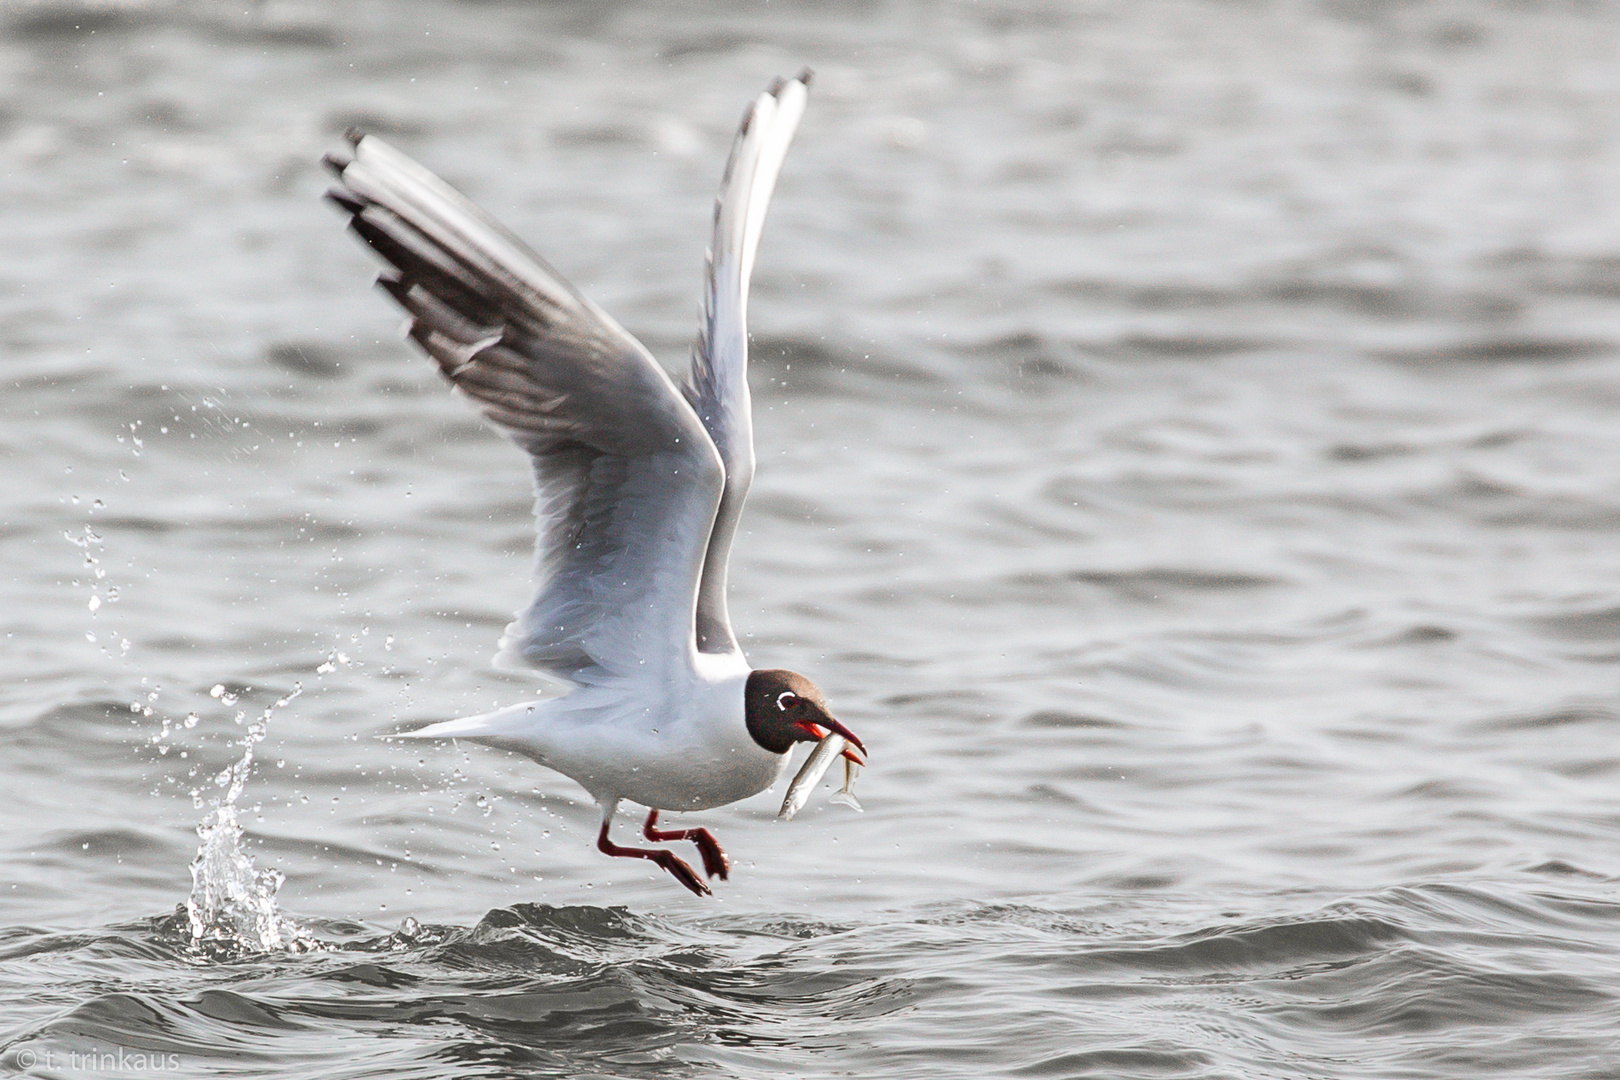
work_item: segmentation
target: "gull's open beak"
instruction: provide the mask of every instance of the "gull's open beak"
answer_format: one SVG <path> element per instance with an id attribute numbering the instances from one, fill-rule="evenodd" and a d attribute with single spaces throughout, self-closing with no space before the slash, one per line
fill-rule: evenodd
<path id="1" fill-rule="evenodd" d="M 824 719 L 824 725 L 810 722 L 803 722 L 797 725 L 818 742 L 826 736 L 829 729 L 840 735 L 851 745 L 844 748 L 842 756 L 857 765 L 863 766 L 867 764 L 864 755 L 866 750 L 860 739 L 842 723 L 829 716 Z"/>

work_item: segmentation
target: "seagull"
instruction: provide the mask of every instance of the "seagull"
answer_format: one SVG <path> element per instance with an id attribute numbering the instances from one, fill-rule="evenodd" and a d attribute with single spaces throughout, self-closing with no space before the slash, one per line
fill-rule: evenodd
<path id="1" fill-rule="evenodd" d="M 727 608 L 727 561 L 755 468 L 747 361 L 746 310 L 752 267 L 777 176 L 808 98 L 808 68 L 793 80 L 777 80 L 747 108 L 733 144 L 716 205 L 700 325 L 684 385 L 679 388 L 646 348 L 503 226 L 431 172 L 375 136 L 349 132 L 350 151 L 322 158 L 339 183 L 326 196 L 349 216 L 349 227 L 387 266 L 376 282 L 409 314 L 407 334 L 486 418 L 530 455 L 536 494 L 536 593 L 505 630 L 494 662 L 538 671 L 566 692 L 405 733 L 406 737 L 466 739 L 519 753 L 578 782 L 602 809 L 597 848 L 609 856 L 650 859 L 697 895 L 711 895 L 710 885 L 669 849 L 620 846 L 609 839 L 615 811 L 626 800 L 649 809 L 641 833 L 649 842 L 693 841 L 708 879 L 729 877 L 730 860 L 708 828 L 659 829 L 659 813 L 715 808 L 765 791 L 782 776 L 795 743 L 842 735 L 849 760 L 861 765 L 864 744 L 831 714 L 825 695 L 807 677 L 783 669 L 751 669 L 733 632 Z"/>

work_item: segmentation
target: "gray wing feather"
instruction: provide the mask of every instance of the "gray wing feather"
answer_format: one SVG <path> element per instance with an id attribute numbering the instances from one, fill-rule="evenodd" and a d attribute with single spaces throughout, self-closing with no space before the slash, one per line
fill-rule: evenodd
<path id="1" fill-rule="evenodd" d="M 698 418 L 659 365 L 640 344 L 507 230 L 442 181 L 376 137 L 352 135 L 353 155 L 325 159 L 342 184 L 329 197 L 350 214 L 350 226 L 391 268 L 378 282 L 410 314 L 409 336 L 437 362 L 442 373 L 532 457 L 537 497 L 537 594 L 503 636 L 498 661 L 519 662 L 575 683 L 622 677 L 668 678 L 692 657 L 696 584 L 724 482 L 724 467 Z"/>
<path id="2" fill-rule="evenodd" d="M 704 561 L 696 612 L 696 642 L 702 652 L 725 653 L 739 648 L 729 621 L 726 598 L 729 555 L 755 466 L 747 372 L 747 303 L 752 267 L 776 180 L 806 103 L 811 72 L 807 69 L 792 81 L 779 81 L 749 106 L 733 145 L 716 204 L 713 240 L 708 256 L 702 321 L 683 392 L 704 425 L 725 466 L 725 486 Z"/>

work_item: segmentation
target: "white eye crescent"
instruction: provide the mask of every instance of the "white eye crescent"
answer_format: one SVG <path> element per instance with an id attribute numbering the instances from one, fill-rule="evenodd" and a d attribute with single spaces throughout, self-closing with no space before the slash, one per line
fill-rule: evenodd
<path id="1" fill-rule="evenodd" d="M 791 692 L 784 692 L 779 694 L 776 700 L 777 708 L 782 711 L 786 711 L 797 700 L 797 696 Z"/>

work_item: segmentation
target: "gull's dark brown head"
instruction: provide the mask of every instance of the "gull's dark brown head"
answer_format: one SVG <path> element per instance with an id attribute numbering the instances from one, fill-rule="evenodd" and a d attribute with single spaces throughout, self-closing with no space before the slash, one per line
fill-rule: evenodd
<path id="1" fill-rule="evenodd" d="M 831 715 L 824 695 L 810 680 L 794 672 L 778 669 L 751 671 L 745 687 L 745 718 L 748 731 L 757 743 L 772 753 L 785 754 L 798 741 L 818 742 L 830 732 L 837 732 L 862 752 L 865 748 L 859 738 Z M 865 762 L 846 749 L 846 755 L 861 764 Z"/>

